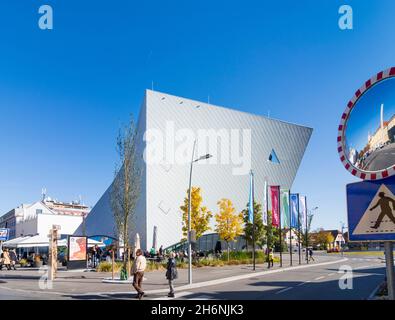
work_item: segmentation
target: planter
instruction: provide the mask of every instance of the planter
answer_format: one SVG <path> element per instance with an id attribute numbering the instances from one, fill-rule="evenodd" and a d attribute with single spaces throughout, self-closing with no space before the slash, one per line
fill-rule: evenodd
<path id="1" fill-rule="evenodd" d="M 41 268 L 43 265 L 43 261 L 35 261 L 34 263 L 34 267 L 39 268 Z"/>

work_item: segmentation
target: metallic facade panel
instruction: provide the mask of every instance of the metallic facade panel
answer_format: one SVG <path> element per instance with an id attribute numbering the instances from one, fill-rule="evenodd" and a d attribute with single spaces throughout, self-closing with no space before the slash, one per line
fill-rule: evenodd
<path id="1" fill-rule="evenodd" d="M 153 91 L 147 89 L 139 121 L 139 129 L 163 133 L 164 152 L 168 151 L 171 159 L 173 143 L 168 142 L 174 138 L 174 150 L 184 144 L 186 159 L 191 158 L 193 140 L 183 139 L 177 141 L 182 132 L 192 132 L 196 137 L 200 131 L 222 134 L 223 139 L 218 139 L 214 149 L 202 149 L 202 138 L 197 144 L 196 157 L 209 152 L 215 157 L 194 164 L 192 185 L 202 188 L 203 204 L 215 215 L 218 211 L 217 202 L 222 198 L 230 198 L 238 212 L 246 207 L 249 194 L 249 170 L 253 169 L 255 178 L 255 200 L 260 203 L 263 198 L 263 186 L 266 178 L 269 185 L 279 185 L 284 188 L 291 188 L 296 174 L 312 132 L 311 128 L 288 123 L 214 105 Z M 182 214 L 180 208 L 187 194 L 190 163 L 180 163 L 166 157 L 159 163 L 144 162 L 145 171 L 141 201 L 136 212 L 137 221 L 136 228 L 140 235 L 143 249 L 152 247 L 154 228 L 157 227 L 157 244 L 166 247 L 180 241 L 182 234 Z M 88 234 L 95 234 L 95 227 L 103 215 L 107 216 L 105 220 L 108 234 L 113 234 L 113 228 L 109 223 L 108 216 L 112 216 L 108 206 L 103 205 L 103 198 L 91 211 L 87 221 Z M 239 143 L 239 150 L 248 145 L 243 139 L 243 129 L 251 133 L 251 161 L 244 161 L 244 166 L 237 163 L 238 157 L 228 157 L 236 161 L 226 161 L 226 154 Z M 281 163 L 273 163 L 268 160 L 273 149 Z M 213 232 L 215 227 L 214 218 L 210 224 Z M 232 139 L 232 133 L 236 137 L 238 132 L 238 139 Z M 230 144 L 226 145 L 226 133 Z M 104 232 L 103 225 L 100 233 Z M 148 145 L 143 143 L 144 149 Z"/>

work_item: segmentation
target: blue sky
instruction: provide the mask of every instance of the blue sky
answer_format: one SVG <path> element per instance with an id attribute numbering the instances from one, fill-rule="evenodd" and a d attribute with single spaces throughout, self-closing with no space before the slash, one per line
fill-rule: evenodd
<path id="1" fill-rule="evenodd" d="M 0 146 L 0 214 L 23 202 L 32 202 L 40 197 L 41 188 L 45 185 L 50 195 L 63 200 L 77 199 L 80 193 L 87 204 L 93 205 L 112 181 L 116 158 L 114 142 L 120 122 L 127 121 L 130 111 L 137 115 L 145 88 L 150 88 L 153 80 L 155 90 L 205 101 L 209 94 L 211 103 L 264 115 L 270 111 L 272 117 L 309 126 L 315 129 L 292 191 L 307 194 L 309 207 L 320 206 L 313 223 L 314 227 L 338 228 L 346 218 L 345 184 L 356 181 L 341 165 L 336 148 L 337 127 L 343 110 L 357 88 L 373 74 L 394 65 L 395 45 L 393 39 L 395 3 L 391 0 L 373 1 L 302 0 L 298 1 L 134 1 L 41 1 L 3 0 L 0 4 Z M 38 28 L 38 7 L 48 3 L 54 8 L 54 29 L 46 32 Z M 350 4 L 354 11 L 354 30 L 341 31 L 338 27 L 338 9 L 341 4 Z"/>
<path id="2" fill-rule="evenodd" d="M 395 113 L 395 78 L 391 78 L 382 81 L 372 87 L 360 97 L 350 115 L 347 125 L 346 134 L 348 146 L 355 148 L 360 152 L 367 145 L 368 139 L 368 134 L 373 135 L 380 126 L 381 103 L 384 107 L 383 114 L 384 121 L 389 121 Z"/>

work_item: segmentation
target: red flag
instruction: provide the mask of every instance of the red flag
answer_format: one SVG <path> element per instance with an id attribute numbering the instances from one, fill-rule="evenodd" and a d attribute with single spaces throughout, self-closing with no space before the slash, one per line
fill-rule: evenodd
<path id="1" fill-rule="evenodd" d="M 280 219 L 280 210 L 279 203 L 280 187 L 278 186 L 270 186 L 271 195 L 272 213 L 272 225 L 276 227 L 279 227 Z"/>

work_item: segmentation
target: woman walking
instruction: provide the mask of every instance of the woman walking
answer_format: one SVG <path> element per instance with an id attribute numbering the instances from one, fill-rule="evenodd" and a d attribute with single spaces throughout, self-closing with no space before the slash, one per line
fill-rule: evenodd
<path id="1" fill-rule="evenodd" d="M 9 249 L 4 249 L 3 256 L 3 264 L 6 266 L 7 270 L 11 270 L 11 265 L 10 256 L 8 250 Z"/>
<path id="2" fill-rule="evenodd" d="M 174 252 L 171 252 L 168 259 L 166 277 L 167 278 L 169 285 L 170 291 L 168 295 L 168 297 L 172 297 L 173 298 L 175 297 L 174 290 L 174 286 L 173 282 L 178 276 L 178 272 L 177 272 L 175 256 Z"/>

